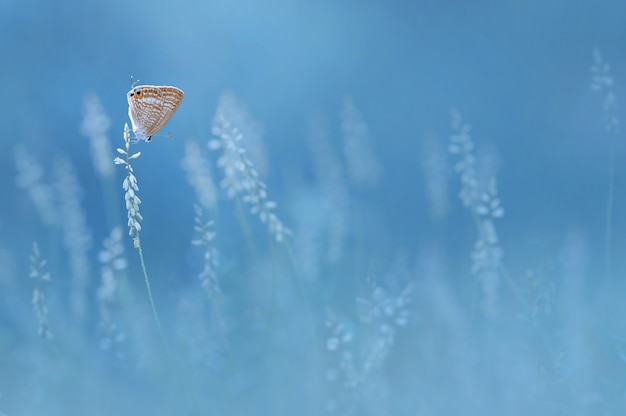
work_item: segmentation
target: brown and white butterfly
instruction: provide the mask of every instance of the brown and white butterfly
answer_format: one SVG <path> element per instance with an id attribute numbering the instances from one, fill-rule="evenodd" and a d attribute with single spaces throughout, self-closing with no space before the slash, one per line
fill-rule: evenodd
<path id="1" fill-rule="evenodd" d="M 161 86 L 144 85 L 133 87 L 127 94 L 127 98 L 129 106 L 128 112 L 132 125 L 132 129 L 136 137 L 140 140 L 151 141 L 153 135 L 160 131 L 173 115 L 178 108 L 182 100 L 184 95 L 183 91 L 178 88 L 171 86 Z"/>

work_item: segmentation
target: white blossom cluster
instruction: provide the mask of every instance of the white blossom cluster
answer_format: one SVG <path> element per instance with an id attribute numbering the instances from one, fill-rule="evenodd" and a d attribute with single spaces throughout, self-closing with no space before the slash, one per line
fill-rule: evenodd
<path id="1" fill-rule="evenodd" d="M 221 293 L 216 270 L 219 265 L 218 258 L 218 253 L 213 241 L 216 235 L 214 228 L 214 222 L 205 220 L 203 211 L 201 207 L 196 204 L 195 209 L 196 213 L 195 218 L 195 230 L 198 237 L 191 243 L 204 249 L 204 261 L 203 268 L 198 277 L 202 287 L 210 300 L 214 300 Z"/>
<path id="2" fill-rule="evenodd" d="M 370 187 L 375 185 L 379 182 L 383 172 L 382 166 L 378 160 L 372 145 L 368 127 L 350 96 L 345 96 L 343 99 L 341 115 L 341 123 L 344 146 L 344 151 L 349 179 L 358 186 Z"/>
<path id="3" fill-rule="evenodd" d="M 111 161 L 110 141 L 107 136 L 107 131 L 110 126 L 110 120 L 107 116 L 98 97 L 94 94 L 90 94 L 85 97 L 83 105 L 83 120 L 80 127 L 81 134 L 89 138 L 90 142 L 92 157 L 98 176 L 102 179 L 112 178 L 114 171 Z"/>
<path id="4" fill-rule="evenodd" d="M 368 325 L 373 334 L 365 358 L 363 365 L 363 372 L 368 372 L 381 369 L 395 341 L 396 328 L 407 326 L 409 315 L 409 308 L 411 287 L 409 286 L 397 295 L 393 295 L 376 283 L 372 281 L 371 288 L 371 293 L 369 298 L 360 298 L 357 300 L 359 304 L 361 312 L 361 321 Z"/>
<path id="5" fill-rule="evenodd" d="M 469 133 L 471 128 L 469 124 L 463 122 L 461 115 L 457 110 L 452 110 L 452 128 L 454 132 L 450 139 L 448 150 L 451 154 L 459 155 L 460 159 L 454 166 L 454 171 L 460 174 L 461 184 L 461 190 L 459 195 L 463 204 L 467 208 L 474 209 L 479 197 L 476 169 L 476 159 L 473 152 L 474 148 L 474 143 Z"/>
<path id="6" fill-rule="evenodd" d="M 504 217 L 504 210 L 497 195 L 497 187 L 495 178 L 492 178 L 487 191 L 481 195 L 480 201 L 476 208 L 476 212 L 479 217 L 479 236 L 475 244 L 471 255 L 472 263 L 472 273 L 478 276 L 481 281 L 483 293 L 483 298 L 482 302 L 483 310 L 487 316 L 493 317 L 496 313 L 497 291 L 500 279 L 500 271 L 502 263 L 503 250 L 500 246 L 496 229 L 493 220 Z"/>
<path id="7" fill-rule="evenodd" d="M 63 238 L 64 247 L 67 252 L 72 278 L 72 282 L 70 294 L 70 302 L 72 313 L 77 320 L 82 321 L 87 318 L 89 303 L 87 292 L 91 282 L 92 275 L 88 253 L 92 245 L 92 238 L 86 213 L 83 207 L 84 192 L 75 168 L 69 159 L 62 158 L 55 162 L 53 171 L 54 181 L 54 187 L 58 202 L 58 211 Z"/>
<path id="8" fill-rule="evenodd" d="M 33 242 L 33 251 L 30 257 L 30 270 L 29 277 L 35 280 L 35 287 L 33 292 L 32 301 L 33 308 L 38 324 L 38 333 L 42 338 L 50 340 L 53 336 L 48 323 L 48 310 L 45 301 L 45 296 L 43 290 L 43 285 L 51 283 L 50 274 L 44 271 L 47 262 L 41 258 L 40 252 L 37 243 Z"/>
<path id="9" fill-rule="evenodd" d="M 59 227 L 62 232 L 64 247 L 67 253 L 72 278 L 71 291 L 69 295 L 72 314 L 77 320 L 82 320 L 86 317 L 88 302 L 85 295 L 90 279 L 90 263 L 88 257 L 88 252 L 91 246 L 91 234 L 85 212 L 82 205 L 83 192 L 78 175 L 73 165 L 69 159 L 62 157 L 56 160 L 53 167 L 51 183 L 44 181 L 44 177 L 49 177 L 36 159 L 23 146 L 16 146 L 14 150 L 17 173 L 17 186 L 27 191 L 40 216 L 42 223 L 49 227 Z"/>
<path id="10" fill-rule="evenodd" d="M 619 120 L 617 114 L 618 105 L 616 96 L 614 90 L 615 83 L 611 71 L 610 63 L 605 62 L 599 50 L 594 48 L 593 55 L 592 76 L 591 89 L 604 95 L 603 100 L 604 119 L 606 131 L 615 135 L 619 130 Z"/>
<path id="11" fill-rule="evenodd" d="M 101 281 L 96 293 L 99 313 L 99 329 L 103 335 L 100 345 L 102 349 L 107 350 L 115 343 L 121 342 L 125 337 L 124 333 L 118 329 L 113 317 L 113 310 L 118 300 L 119 273 L 126 269 L 128 264 L 124 254 L 124 246 L 122 240 L 122 227 L 116 226 L 112 230 L 109 236 L 103 241 L 103 248 L 99 253 L 98 258 L 101 265 Z"/>
<path id="12" fill-rule="evenodd" d="M 261 180 L 252 162 L 246 155 L 246 151 L 240 144 L 243 136 L 236 127 L 231 125 L 219 108 L 213 124 L 213 134 L 219 139 L 209 141 L 209 148 L 213 150 L 220 150 L 224 151 L 216 163 L 224 171 L 224 178 L 220 185 L 227 190 L 227 195 L 231 198 L 241 194 L 243 201 L 251 205 L 250 211 L 254 215 L 258 215 L 262 223 L 267 223 L 270 234 L 274 236 L 276 242 L 281 242 L 285 236 L 290 235 L 291 231 L 286 227 L 273 211 L 277 207 L 276 203 L 268 199 L 265 183 Z"/>
<path id="13" fill-rule="evenodd" d="M 496 314 L 497 304 L 497 290 L 499 285 L 503 251 L 500 246 L 494 220 L 504 216 L 504 211 L 497 193 L 497 184 L 495 178 L 491 177 L 488 181 L 485 192 L 480 192 L 476 170 L 476 159 L 474 155 L 474 142 L 469 134 L 470 126 L 462 121 L 459 111 L 453 110 L 452 115 L 452 125 L 453 131 L 448 148 L 449 152 L 454 155 L 459 155 L 460 159 L 455 166 L 455 171 L 459 173 L 461 178 L 461 188 L 460 197 L 463 205 L 471 211 L 474 216 L 478 229 L 478 237 L 471 254 L 472 264 L 471 271 L 480 279 L 483 293 L 482 304 L 483 311 L 487 317 L 492 317 Z"/>
<path id="14" fill-rule="evenodd" d="M 244 139 L 245 143 L 246 155 L 253 163 L 256 171 L 258 172 L 260 177 L 268 177 L 270 170 L 270 165 L 267 154 L 266 143 L 263 138 L 264 128 L 260 122 L 256 121 L 243 102 L 240 101 L 232 91 L 223 91 L 220 95 L 217 108 L 216 113 L 228 121 L 230 125 L 235 126 Z"/>
<path id="15" fill-rule="evenodd" d="M 353 351 L 354 347 L 354 331 L 344 323 L 340 322 L 333 314 L 329 314 L 326 323 L 328 334 L 325 344 L 331 363 L 327 368 L 325 374 L 326 380 L 331 386 L 326 403 L 326 408 L 329 412 L 333 412 L 349 414 L 353 411 L 354 404 L 357 400 L 358 388 L 361 378 L 360 373 L 358 369 Z"/>
<path id="16" fill-rule="evenodd" d="M 187 180 L 195 192 L 196 198 L 200 205 L 205 209 L 213 211 L 216 207 L 218 202 L 218 195 L 211 173 L 209 163 L 205 156 L 203 155 L 200 146 L 194 141 L 190 140 L 185 143 L 185 155 L 182 161 L 182 166 L 187 174 Z"/>
<path id="17" fill-rule="evenodd" d="M 327 240 L 326 257 L 332 263 L 338 262 L 344 255 L 345 245 L 349 233 L 350 199 L 349 188 L 341 161 L 333 148 L 328 132 L 327 119 L 321 115 L 310 118 L 309 127 L 308 143 L 312 153 L 317 180 L 327 200 L 327 210 L 326 214 L 327 228 Z"/>
<path id="18" fill-rule="evenodd" d="M 118 165 L 124 165 L 127 171 L 127 175 L 123 182 L 123 188 L 125 192 L 125 199 L 128 219 L 129 235 L 134 238 L 134 244 L 135 248 L 139 248 L 139 233 L 141 229 L 140 223 L 143 219 L 139 211 L 139 206 L 142 202 L 136 194 L 139 190 L 136 178 L 133 173 L 133 169 L 130 161 L 139 157 L 141 153 L 137 152 L 133 154 L 130 153 L 130 129 L 127 122 L 124 127 L 124 135 L 125 149 L 117 148 L 117 152 L 125 157 L 125 159 L 118 157 L 114 158 L 114 163 Z"/>
<path id="19" fill-rule="evenodd" d="M 357 340 L 355 330 L 338 320 L 332 314 L 327 318 L 326 325 L 328 332 L 325 344 L 331 358 L 331 363 L 326 372 L 326 380 L 330 383 L 339 383 L 326 404 L 329 411 L 345 412 L 350 413 L 365 393 L 368 383 L 375 379 L 375 375 L 382 369 L 394 343 L 397 328 L 406 326 L 409 318 L 410 286 L 406 287 L 401 293 L 395 295 L 371 281 L 371 294 L 367 299 L 361 298 L 357 299 L 361 312 L 361 322 L 364 326 L 357 331 L 366 335 Z"/>
<path id="20" fill-rule="evenodd" d="M 14 150 L 15 161 L 17 170 L 16 183 L 18 187 L 27 191 L 30 198 L 37 210 L 42 223 L 48 226 L 53 226 L 58 225 L 58 216 L 53 187 L 43 181 L 44 174 L 44 170 L 35 157 L 28 152 L 23 146 L 17 145 Z"/>

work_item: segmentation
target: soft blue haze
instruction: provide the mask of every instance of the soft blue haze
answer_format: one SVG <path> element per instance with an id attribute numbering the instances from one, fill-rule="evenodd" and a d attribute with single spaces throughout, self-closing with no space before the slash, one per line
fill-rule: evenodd
<path id="1" fill-rule="evenodd" d="M 621 415 L 626 409 L 626 287 L 623 283 L 626 221 L 625 134 L 605 129 L 606 114 L 625 120 L 621 104 L 626 100 L 626 3 L 619 1 L 368 0 L 270 1 L 57 2 L 0 0 L 0 196 L 0 415 L 529 415 Z M 176 85 L 186 92 L 184 101 L 159 138 L 131 145 L 141 201 L 141 244 L 165 341 L 161 339 L 151 311 L 139 257 L 126 226 L 122 166 L 112 164 L 128 121 L 126 97 L 133 76 L 146 84 Z M 279 243 L 246 201 L 260 190 L 265 183 L 269 209 L 292 232 Z M 591 91 L 594 47 L 609 64 L 617 106 L 602 107 L 607 93 Z M 102 138 L 114 176 L 102 177 L 96 169 L 89 136 Z M 233 198 L 223 186 L 222 162 L 233 168 L 248 187 Z M 249 164 L 222 152 L 239 131 Z M 45 263 L 30 280 L 34 240 Z M 121 226 L 121 242 L 101 254 L 114 226 Z M 465 190 L 478 192 L 464 205 L 459 196 L 464 171 Z M 612 218 L 607 228 L 607 202 L 613 180 Z M 194 204 L 206 205 L 196 231 Z M 53 339 L 37 335 L 45 318 Z M 218 108 L 226 121 L 212 134 Z M 470 159 L 458 173 L 453 167 L 464 156 Z M 31 303 L 37 287 L 46 299 Z M 212 180 L 218 192 L 207 196 Z M 40 282 L 48 271 L 52 282 Z"/>

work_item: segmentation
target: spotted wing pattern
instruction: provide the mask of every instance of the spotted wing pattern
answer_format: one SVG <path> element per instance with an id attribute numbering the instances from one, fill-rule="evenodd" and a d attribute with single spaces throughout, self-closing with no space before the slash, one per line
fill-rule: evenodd
<path id="1" fill-rule="evenodd" d="M 153 135 L 163 128 L 178 108 L 183 98 L 184 94 L 180 89 L 172 86 L 156 86 L 144 85 L 134 87 L 128 92 L 127 96 L 129 107 L 129 117 L 131 121 L 134 134 L 140 140 L 150 141 Z"/>

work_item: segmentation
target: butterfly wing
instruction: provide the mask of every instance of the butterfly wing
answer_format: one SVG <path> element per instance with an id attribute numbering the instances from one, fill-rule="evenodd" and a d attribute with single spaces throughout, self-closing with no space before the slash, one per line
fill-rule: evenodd
<path id="1" fill-rule="evenodd" d="M 138 100 L 131 99 L 131 91 L 128 94 L 128 102 L 129 106 L 128 113 L 131 123 L 133 132 L 138 140 L 147 140 L 147 136 L 145 135 L 144 118 L 140 109 L 141 105 L 136 101 Z"/>
<path id="2" fill-rule="evenodd" d="M 129 106 L 129 114 L 135 135 L 140 140 L 150 141 L 152 135 L 156 134 L 171 118 L 179 106 L 184 96 L 183 91 L 175 87 L 169 86 L 139 86 L 133 88 L 127 95 Z"/>
<path id="3" fill-rule="evenodd" d="M 162 100 L 162 107 L 160 117 L 153 126 L 151 126 L 154 132 L 150 134 L 154 134 L 163 128 L 165 124 L 169 121 L 178 108 L 184 96 L 183 91 L 175 87 L 157 87 L 159 88 Z"/>

